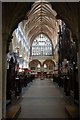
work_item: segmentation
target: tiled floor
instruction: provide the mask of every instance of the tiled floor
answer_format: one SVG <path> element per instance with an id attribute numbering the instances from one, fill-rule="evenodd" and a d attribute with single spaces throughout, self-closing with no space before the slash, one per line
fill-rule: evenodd
<path id="1" fill-rule="evenodd" d="M 68 117 L 65 111 L 65 104 L 66 104 L 64 99 L 64 95 L 63 94 L 56 84 L 51 81 L 53 80 L 47 79 L 43 80 L 37 79 L 35 79 L 32 84 L 25 89 L 23 93 L 23 99 L 20 104 L 21 104 L 21 108 L 22 108 L 21 112 L 19 116 L 19 118 L 68 118 Z"/>

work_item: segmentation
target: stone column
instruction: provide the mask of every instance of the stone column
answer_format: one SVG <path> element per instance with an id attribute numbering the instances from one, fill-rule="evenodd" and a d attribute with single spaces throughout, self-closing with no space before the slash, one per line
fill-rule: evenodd
<path id="1" fill-rule="evenodd" d="M 6 52 L 7 44 L 7 37 L 8 35 L 7 34 L 3 34 L 2 37 L 2 118 L 6 118 L 6 85 L 7 71 L 7 56 Z"/>
<path id="2" fill-rule="evenodd" d="M 78 73 L 79 85 L 79 113 L 80 113 L 80 38 L 79 36 L 78 45 Z M 80 114 L 79 114 L 79 118 L 80 118 Z"/>
<path id="3" fill-rule="evenodd" d="M 30 46 L 30 58 L 32 55 L 32 46 Z"/>
<path id="4" fill-rule="evenodd" d="M 2 29 L 2 20 L 1 22 L 2 18 L 2 3 L 0 1 L 0 120 L 2 119 L 2 31 L 1 33 Z"/>
<path id="5" fill-rule="evenodd" d="M 79 13 L 80 15 L 80 6 L 78 6 L 78 17 L 79 15 L 78 20 L 78 34 L 77 32 L 78 40 L 78 52 L 79 50 L 78 55 L 78 72 L 79 84 L 79 113 L 80 113 L 80 26 L 79 22 L 80 18 Z M 80 118 L 80 114 L 79 114 L 79 118 Z"/>

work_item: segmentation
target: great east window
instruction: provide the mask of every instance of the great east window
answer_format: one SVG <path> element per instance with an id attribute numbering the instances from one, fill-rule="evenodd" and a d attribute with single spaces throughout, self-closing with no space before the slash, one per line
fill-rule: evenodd
<path id="1" fill-rule="evenodd" d="M 34 40 L 32 44 L 32 56 L 47 56 L 52 55 L 52 44 L 50 40 L 47 36 L 43 34 L 39 34 Z"/>

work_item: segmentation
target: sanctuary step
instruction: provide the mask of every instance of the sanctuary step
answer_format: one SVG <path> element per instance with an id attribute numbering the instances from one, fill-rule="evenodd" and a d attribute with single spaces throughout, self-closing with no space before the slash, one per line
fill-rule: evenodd
<path id="1" fill-rule="evenodd" d="M 16 106 L 11 106 L 7 112 L 6 115 L 7 118 L 13 118 L 11 119 L 16 118 L 17 118 L 19 114 L 21 111 L 21 106 L 19 105 L 14 105 Z"/>

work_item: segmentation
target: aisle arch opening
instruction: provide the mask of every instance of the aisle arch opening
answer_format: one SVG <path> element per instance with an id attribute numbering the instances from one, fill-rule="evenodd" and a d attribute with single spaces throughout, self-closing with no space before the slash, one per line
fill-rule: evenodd
<path id="1" fill-rule="evenodd" d="M 32 7 L 31 12 L 30 10 L 27 14 L 28 19 L 26 20 L 24 20 L 18 24 L 18 27 L 13 33 L 12 46 L 10 43 L 10 52 L 8 53 L 12 52 L 17 55 L 17 60 L 19 67 L 24 68 L 26 68 L 31 69 L 29 65 L 29 62 L 35 59 L 40 60 L 42 62 L 46 61 L 48 59 L 52 59 L 50 60 L 55 61 L 55 65 L 52 70 L 53 70 L 53 74 L 55 69 L 58 70 L 58 64 L 60 67 L 59 69 L 61 69 L 62 65 L 62 61 L 63 63 L 65 58 L 66 60 L 67 56 L 65 55 L 64 55 L 65 57 L 60 61 L 59 55 L 60 57 L 59 48 L 60 50 L 60 45 L 65 43 L 65 40 L 60 40 L 64 38 L 60 37 L 65 34 L 65 31 L 69 33 L 71 35 L 69 36 L 73 44 L 73 38 L 72 40 L 71 32 L 67 27 L 67 26 L 61 19 L 57 19 L 56 17 L 57 15 L 56 11 L 52 9 L 52 7 L 49 3 L 45 1 L 46 2 L 35 2 Z M 66 43 L 69 43 L 69 41 L 67 38 L 68 42 Z M 40 40 L 43 39 L 42 41 Z M 36 10 L 37 8 L 37 12 Z M 35 12 L 35 16 L 34 14 Z M 48 64 L 47 66 L 49 66 Z"/>

